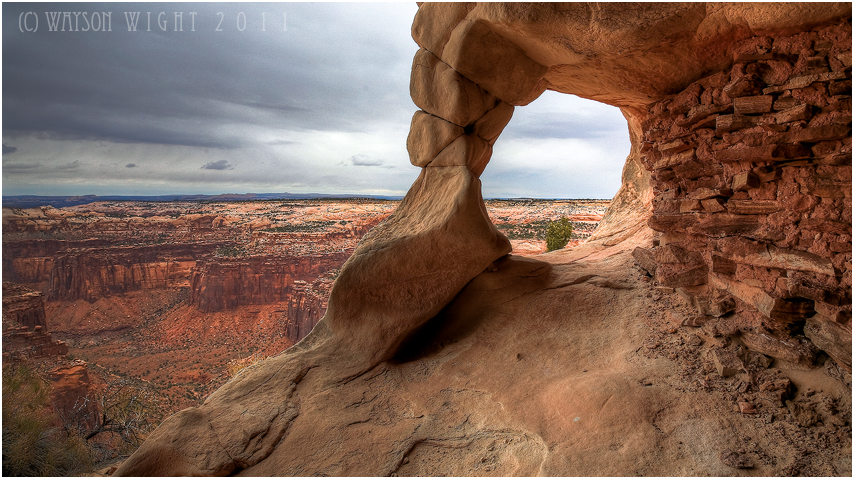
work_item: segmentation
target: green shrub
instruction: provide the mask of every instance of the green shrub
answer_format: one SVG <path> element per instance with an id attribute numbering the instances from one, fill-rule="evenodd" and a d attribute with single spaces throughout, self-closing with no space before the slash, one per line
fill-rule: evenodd
<path id="1" fill-rule="evenodd" d="M 546 235 L 547 251 L 551 251 L 564 248 L 573 236 L 573 228 L 570 220 L 562 216 L 559 220 L 550 222 L 547 226 Z"/>
<path id="2" fill-rule="evenodd" d="M 214 251 L 214 256 L 219 257 L 227 257 L 231 258 L 245 256 L 247 253 L 246 247 L 242 246 L 224 245 L 219 247 Z"/>
<path id="3" fill-rule="evenodd" d="M 2 466 L 3 476 L 73 476 L 92 468 L 92 454 L 84 441 L 76 436 L 70 436 L 62 429 L 56 426 L 60 423 L 58 417 L 48 406 L 49 384 L 27 367 L 16 368 L 4 366 L 2 382 L 2 419 L 3 423 Z"/>

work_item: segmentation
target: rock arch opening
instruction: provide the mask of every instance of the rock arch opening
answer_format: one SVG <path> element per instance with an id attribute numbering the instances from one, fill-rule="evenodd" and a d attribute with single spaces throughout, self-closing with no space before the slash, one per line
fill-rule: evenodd
<path id="1" fill-rule="evenodd" d="M 572 95 L 547 90 L 536 100 L 525 107 L 515 109 L 514 114 L 498 141 L 494 145 L 491 160 L 481 177 L 484 198 L 515 198 L 612 199 L 621 185 L 621 172 L 630 149 L 630 143 L 626 120 L 618 108 Z"/>

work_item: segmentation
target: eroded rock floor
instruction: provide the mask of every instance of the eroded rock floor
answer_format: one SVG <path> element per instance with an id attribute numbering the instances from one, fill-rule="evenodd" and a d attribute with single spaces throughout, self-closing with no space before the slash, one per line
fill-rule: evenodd
<path id="1" fill-rule="evenodd" d="M 234 474 L 250 476 L 330 475 L 335 476 L 431 475 L 665 476 L 796 475 L 847 476 L 851 474 L 851 385 L 821 366 L 813 370 L 775 363 L 759 375 L 790 378 L 796 386 L 789 409 L 776 392 L 762 392 L 743 376 L 721 377 L 707 352 L 723 339 L 706 338 L 696 328 L 680 325 L 689 307 L 677 294 L 655 288 L 634 264 L 627 248 L 583 247 L 530 259 L 507 256 L 471 282 L 450 305 L 406 341 L 393 361 L 382 363 L 358 377 L 332 384 L 322 368 L 309 369 L 289 398 L 298 412 L 270 456 Z M 738 401 L 749 399 L 758 413 L 740 413 Z"/>

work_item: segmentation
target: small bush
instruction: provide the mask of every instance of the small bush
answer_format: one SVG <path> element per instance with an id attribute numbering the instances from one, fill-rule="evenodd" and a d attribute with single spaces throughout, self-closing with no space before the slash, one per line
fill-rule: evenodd
<path id="1" fill-rule="evenodd" d="M 49 384 L 27 367 L 12 368 L 4 366 L 2 384 L 3 427 L 2 452 L 2 476 L 73 476 L 90 469 L 92 464 L 92 455 L 86 443 L 80 437 L 67 435 L 64 430 L 56 426 L 60 423 L 58 417 L 48 406 Z"/>
<path id="2" fill-rule="evenodd" d="M 219 257 L 227 257 L 231 258 L 245 256 L 247 252 L 246 248 L 242 246 L 223 245 L 217 248 L 214 253 L 214 256 Z"/>
<path id="3" fill-rule="evenodd" d="M 547 251 L 553 251 L 559 249 L 564 248 L 573 236 L 573 228 L 570 220 L 562 216 L 559 220 L 551 222 L 547 226 L 546 235 Z"/>

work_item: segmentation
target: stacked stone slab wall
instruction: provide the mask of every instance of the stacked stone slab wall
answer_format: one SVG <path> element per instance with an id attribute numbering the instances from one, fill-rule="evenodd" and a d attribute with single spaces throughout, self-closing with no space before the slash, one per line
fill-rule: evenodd
<path id="1" fill-rule="evenodd" d="M 649 226 L 661 234 L 652 248 L 634 251 L 637 261 L 663 286 L 676 288 L 695 303 L 699 316 L 691 322 L 737 338 L 750 349 L 797 363 L 814 364 L 824 352 L 851 372 L 852 191 L 851 19 L 841 24 L 790 36 L 750 38 L 735 46 L 732 69 L 704 77 L 673 96 L 650 105 L 643 127 L 642 161 L 653 178 L 654 200 Z"/>
<path id="2" fill-rule="evenodd" d="M 511 118 L 515 106 L 526 105 L 542 94 L 546 87 L 544 77 L 548 68 L 528 57 L 520 47 L 495 32 L 486 23 L 466 17 L 475 5 L 471 3 L 427 3 L 420 6 L 412 27 L 413 37 L 421 48 L 414 56 L 410 87 L 412 100 L 420 109 L 413 118 L 407 144 L 412 164 L 421 167 L 466 167 L 475 178 L 480 176 L 492 154 L 492 146 Z"/>

